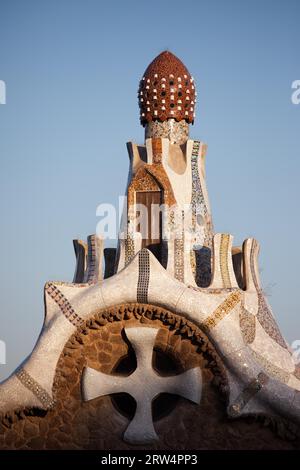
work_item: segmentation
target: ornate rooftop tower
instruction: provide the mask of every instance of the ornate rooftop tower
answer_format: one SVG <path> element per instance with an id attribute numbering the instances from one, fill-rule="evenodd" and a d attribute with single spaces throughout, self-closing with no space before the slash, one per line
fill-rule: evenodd
<path id="1" fill-rule="evenodd" d="M 148 67 L 140 83 L 139 96 L 142 124 L 147 131 L 144 145 L 128 143 L 130 166 L 126 194 L 129 201 L 124 210 L 117 249 L 103 249 L 103 239 L 93 234 L 86 241 L 75 240 L 76 268 L 73 282 L 51 281 L 44 286 L 45 318 L 43 328 L 33 352 L 0 387 L 0 449 L 135 449 L 138 444 L 150 449 L 283 449 L 300 448 L 300 369 L 280 332 L 261 287 L 258 266 L 259 245 L 255 239 L 246 239 L 242 247 L 232 247 L 232 235 L 213 232 L 205 176 L 205 143 L 189 138 L 189 126 L 194 122 L 195 84 L 186 67 L 171 52 L 163 52 Z M 243 420 L 251 416 L 260 420 Z"/>
<path id="2" fill-rule="evenodd" d="M 195 115 L 196 92 L 193 78 L 183 63 L 172 53 L 165 51 L 156 57 L 147 68 L 140 82 L 138 94 L 140 110 L 140 120 L 145 129 L 145 146 L 128 143 L 130 160 L 129 183 L 127 188 L 128 206 L 125 208 L 121 234 L 127 233 L 126 240 L 120 241 L 119 260 L 117 270 L 123 268 L 141 248 L 148 247 L 156 256 L 162 264 L 175 278 L 192 285 L 208 286 L 211 280 L 211 272 L 212 222 L 205 178 L 205 161 L 206 145 L 202 142 L 189 139 L 189 125 L 193 124 Z M 141 207 L 147 207 L 146 227 L 141 221 Z M 158 206 L 163 207 L 163 211 L 158 211 Z"/>

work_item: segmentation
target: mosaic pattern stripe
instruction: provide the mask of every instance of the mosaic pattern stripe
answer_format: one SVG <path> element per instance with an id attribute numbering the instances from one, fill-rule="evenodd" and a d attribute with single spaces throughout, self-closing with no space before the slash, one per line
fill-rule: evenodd
<path id="1" fill-rule="evenodd" d="M 150 276 L 150 270 L 149 253 L 146 249 L 142 249 L 139 254 L 139 274 L 137 288 L 137 303 L 148 303 L 148 292 Z"/>
<path id="2" fill-rule="evenodd" d="M 56 302 L 64 316 L 69 320 L 69 322 L 73 324 L 76 328 L 84 324 L 84 320 L 79 316 L 78 316 L 70 303 L 58 288 L 52 283 L 48 283 L 46 286 L 46 291 L 49 296 Z"/>
<path id="3" fill-rule="evenodd" d="M 88 271 L 87 282 L 90 284 L 94 283 L 97 281 L 96 272 L 96 239 L 95 235 L 93 235 L 89 237 L 88 250 Z"/>
<path id="4" fill-rule="evenodd" d="M 172 142 L 181 145 L 185 144 L 189 137 L 189 125 L 184 119 L 178 122 L 173 120 L 162 121 L 155 120 L 147 123 L 145 127 L 145 140 L 149 138 L 166 138 Z"/>
<path id="5" fill-rule="evenodd" d="M 178 280 L 182 282 L 184 282 L 184 211 L 182 211 L 181 218 L 181 227 L 178 228 L 176 232 L 176 237 L 174 241 L 174 277 Z M 180 238 L 178 238 L 179 232 L 180 230 Z"/>
<path id="6" fill-rule="evenodd" d="M 204 331 L 208 332 L 218 324 L 225 316 L 229 314 L 232 310 L 241 300 L 241 295 L 240 291 L 235 291 L 223 302 L 219 306 L 213 313 L 213 314 L 208 317 L 201 325 Z"/>
<path id="7" fill-rule="evenodd" d="M 197 285 L 204 287 L 207 287 L 211 281 L 211 255 L 212 237 L 213 231 L 211 217 L 205 200 L 199 172 L 199 168 L 198 164 L 201 145 L 200 141 L 194 141 L 192 149 L 191 158 L 192 184 L 191 209 L 192 209 L 192 228 L 194 232 L 193 247 L 190 253 L 190 257 L 192 269 Z M 202 227 L 199 226 L 201 222 Z"/>
<path id="8" fill-rule="evenodd" d="M 16 376 L 21 383 L 29 390 L 35 395 L 45 408 L 50 409 L 51 409 L 55 406 L 55 402 L 50 396 L 44 388 L 35 381 L 28 372 L 24 369 L 21 369 L 16 372 Z"/>
<path id="9" fill-rule="evenodd" d="M 230 237 L 228 234 L 222 234 L 221 237 L 219 256 L 220 268 L 223 285 L 223 287 L 227 288 L 231 288 L 231 283 L 228 265 L 228 252 Z"/>
<path id="10" fill-rule="evenodd" d="M 133 237 L 128 234 L 126 239 L 125 242 L 125 266 L 127 266 L 133 258 L 135 254 L 135 250 L 134 241 Z"/>
<path id="11" fill-rule="evenodd" d="M 205 157 L 206 146 L 198 141 L 194 141 L 192 150 L 191 159 L 192 181 L 192 196 L 191 200 L 192 212 L 192 221 L 195 232 L 195 244 L 200 245 L 204 245 L 211 248 L 213 235 L 213 228 L 212 219 L 208 209 L 207 203 L 205 199 L 199 172 L 199 163 L 198 165 L 199 158 Z M 197 230 L 197 225 L 200 223 L 199 218 L 201 219 L 203 226 L 203 230 Z M 199 156 L 200 150 L 201 147 L 201 153 Z"/>
<path id="12" fill-rule="evenodd" d="M 207 216 L 208 211 L 203 192 L 200 179 L 198 167 L 198 163 L 200 146 L 200 141 L 194 141 L 192 151 L 191 158 L 192 180 L 192 214 L 196 219 L 197 212 Z"/>
<path id="13" fill-rule="evenodd" d="M 239 416 L 242 411 L 250 400 L 268 383 L 269 379 L 265 373 L 262 372 L 258 374 L 257 378 L 253 380 L 248 384 L 230 407 L 229 412 L 231 416 L 235 417 Z"/>
<path id="14" fill-rule="evenodd" d="M 257 316 L 258 321 L 266 333 L 279 345 L 285 349 L 288 349 L 287 345 L 280 331 L 272 314 L 269 309 L 263 294 L 260 290 L 258 293 L 258 302 L 259 306 Z"/>
<path id="15" fill-rule="evenodd" d="M 241 332 L 243 337 L 243 339 L 246 344 L 250 344 L 254 341 L 256 333 L 256 319 L 254 315 L 248 311 L 243 307 L 242 307 L 240 311 L 239 319 Z"/>

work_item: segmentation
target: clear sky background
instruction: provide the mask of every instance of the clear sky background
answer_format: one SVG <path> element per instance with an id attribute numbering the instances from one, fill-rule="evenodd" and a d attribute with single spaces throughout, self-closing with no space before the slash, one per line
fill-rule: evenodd
<path id="1" fill-rule="evenodd" d="M 190 136 L 208 143 L 207 180 L 216 231 L 233 233 L 236 245 L 252 235 L 262 243 L 260 261 L 263 283 L 281 329 L 290 342 L 300 338 L 299 226 L 300 166 L 300 107 L 291 103 L 291 83 L 300 78 L 300 0 L 222 0 L 174 1 L 28 0 L 0 0 L 0 77 L 7 85 L 7 105 L 0 105 L 0 202 L 1 225 L 0 238 L 1 254 L 0 273 L 0 338 L 7 343 L 7 366 L 0 365 L 0 380 L 5 378 L 32 350 L 43 324 L 43 285 L 48 280 L 72 280 L 75 263 L 72 244 L 72 238 L 83 238 L 97 230 L 96 206 L 103 202 L 115 203 L 124 191 L 127 178 L 128 160 L 125 143 L 130 140 L 143 143 L 143 130 L 138 121 L 137 89 L 139 80 L 150 61 L 163 50 L 168 49 L 181 58 L 195 78 L 198 94 L 197 117 Z"/>

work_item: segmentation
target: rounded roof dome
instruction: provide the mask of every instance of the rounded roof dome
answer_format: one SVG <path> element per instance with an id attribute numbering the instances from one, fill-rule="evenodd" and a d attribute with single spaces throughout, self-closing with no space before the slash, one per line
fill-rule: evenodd
<path id="1" fill-rule="evenodd" d="M 195 112 L 196 94 L 194 80 L 185 66 L 175 55 L 168 51 L 164 51 L 155 58 L 150 64 L 146 70 L 139 86 L 138 95 L 140 111 L 140 120 L 143 127 L 148 122 L 155 120 L 165 121 L 172 118 L 178 121 L 185 120 L 189 123 L 194 123 Z"/>

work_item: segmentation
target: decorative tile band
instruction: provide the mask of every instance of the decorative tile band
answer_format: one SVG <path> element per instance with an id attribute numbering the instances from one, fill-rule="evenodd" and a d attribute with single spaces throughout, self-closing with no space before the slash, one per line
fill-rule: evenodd
<path id="1" fill-rule="evenodd" d="M 221 237 L 219 256 L 220 256 L 220 268 L 223 285 L 226 289 L 231 287 L 231 283 L 228 265 L 228 252 L 230 236 L 227 234 L 222 234 Z"/>
<path id="2" fill-rule="evenodd" d="M 229 407 L 229 412 L 230 416 L 234 417 L 238 417 L 241 413 L 244 408 L 247 404 L 263 387 L 263 386 L 267 384 L 270 378 L 264 373 L 260 372 L 257 377 L 248 384 L 241 393 L 236 399 L 234 403 Z"/>
<path id="3" fill-rule="evenodd" d="M 192 227 L 194 234 L 193 245 L 190 254 L 192 270 L 198 286 L 206 287 L 210 284 L 211 278 L 211 256 L 205 256 L 203 250 L 207 249 L 210 250 L 212 245 L 212 236 L 213 232 L 211 216 L 208 211 L 208 208 L 205 199 L 199 173 L 199 158 L 200 148 L 204 152 L 206 146 L 201 145 L 200 141 L 194 141 L 192 149 L 191 158 L 192 184 L 192 195 L 191 199 L 192 217 Z M 199 218 L 202 222 L 203 226 L 199 230 Z M 199 263 L 199 258 L 201 258 L 201 262 Z M 199 246 L 201 248 L 199 253 Z"/>
<path id="4" fill-rule="evenodd" d="M 207 206 L 205 201 L 201 184 L 200 179 L 198 168 L 198 164 L 200 145 L 200 141 L 194 141 L 192 151 L 191 157 L 192 179 L 192 203 L 193 213 L 196 212 L 197 206 L 201 207 L 202 211 L 204 215 L 208 214 Z"/>
<path id="5" fill-rule="evenodd" d="M 29 390 L 35 395 L 45 408 L 50 409 L 51 409 L 55 406 L 55 402 L 49 395 L 45 389 L 34 380 L 26 370 L 22 368 L 16 372 L 16 376 L 21 383 Z"/>
<path id="6" fill-rule="evenodd" d="M 191 200 L 192 212 L 192 217 L 193 229 L 196 230 L 197 226 L 197 218 L 202 217 L 204 224 L 204 233 L 196 233 L 195 244 L 211 246 L 212 234 L 212 226 L 211 217 L 208 210 L 203 191 L 200 178 L 199 171 L 198 163 L 199 157 L 199 152 L 201 144 L 199 141 L 194 141 L 192 150 L 191 159 L 192 181 L 192 196 Z"/>
<path id="7" fill-rule="evenodd" d="M 219 305 L 219 306 L 207 319 L 202 322 L 201 326 L 204 331 L 208 332 L 218 324 L 226 315 L 230 313 L 233 308 L 241 301 L 241 291 L 235 291 L 227 297 L 227 299 Z"/>
<path id="8" fill-rule="evenodd" d="M 93 235 L 89 237 L 88 250 L 88 268 L 87 279 L 87 283 L 91 284 L 96 282 L 97 281 L 96 274 L 96 239 L 95 235 Z"/>
<path id="9" fill-rule="evenodd" d="M 251 351 L 255 360 L 262 366 L 269 375 L 280 381 L 284 383 L 288 383 L 291 374 L 290 373 L 275 365 L 260 354 L 255 351 L 252 349 Z"/>
<path id="10" fill-rule="evenodd" d="M 149 253 L 146 249 L 142 249 L 139 254 L 139 274 L 137 288 L 137 302 L 142 303 L 148 303 L 148 292 L 150 276 L 150 268 Z"/>
<path id="11" fill-rule="evenodd" d="M 174 277 L 178 280 L 182 282 L 184 282 L 184 211 L 182 211 L 181 218 L 181 222 L 180 222 L 183 226 L 178 228 L 178 234 L 176 231 L 176 237 L 174 241 Z M 179 232 L 179 228 L 180 228 L 180 238 L 178 238 Z"/>
<path id="12" fill-rule="evenodd" d="M 61 292 L 55 285 L 51 283 L 47 283 L 45 288 L 47 293 L 49 294 L 52 299 L 56 302 L 64 316 L 73 324 L 76 328 L 84 324 L 84 320 L 79 316 L 76 313 L 70 303 Z"/>
<path id="13" fill-rule="evenodd" d="M 176 143 L 180 145 L 184 144 L 187 140 L 189 136 L 189 125 L 184 119 L 178 122 L 174 119 L 169 119 L 163 122 L 156 120 L 148 122 L 145 127 L 145 140 L 149 138 L 167 138 L 172 143 Z"/>
<path id="14" fill-rule="evenodd" d="M 242 307 L 240 311 L 239 319 L 241 332 L 245 343 L 250 344 L 254 342 L 256 331 L 256 319 L 254 315 L 248 311 L 243 307 Z"/>
<path id="15" fill-rule="evenodd" d="M 127 266 L 133 258 L 135 254 L 135 250 L 134 241 L 133 237 L 129 234 L 128 234 L 126 239 L 125 242 L 125 266 Z"/>
<path id="16" fill-rule="evenodd" d="M 287 345 L 280 331 L 272 314 L 269 309 L 263 294 L 259 289 L 258 294 L 258 309 L 257 318 L 260 324 L 266 333 L 279 345 L 285 349 L 288 349 Z"/>

